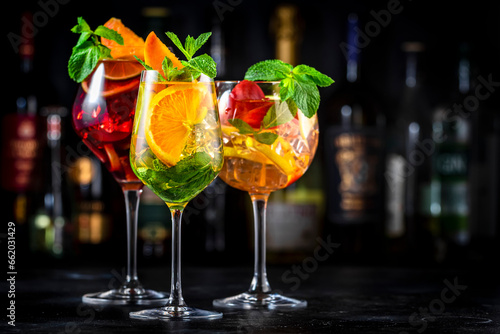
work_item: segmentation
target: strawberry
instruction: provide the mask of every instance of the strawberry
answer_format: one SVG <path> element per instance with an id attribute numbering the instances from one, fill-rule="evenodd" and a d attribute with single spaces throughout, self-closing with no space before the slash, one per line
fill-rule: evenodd
<path id="1" fill-rule="evenodd" d="M 244 121 L 254 128 L 259 129 L 263 118 L 269 109 L 274 103 L 266 98 L 259 86 L 255 83 L 247 80 L 243 80 L 235 86 L 229 96 L 227 107 L 221 117 L 221 122 L 227 122 L 228 119 L 238 118 Z"/>

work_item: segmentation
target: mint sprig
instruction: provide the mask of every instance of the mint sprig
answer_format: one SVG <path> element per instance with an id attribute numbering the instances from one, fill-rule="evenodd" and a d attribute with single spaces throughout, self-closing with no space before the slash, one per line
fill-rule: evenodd
<path id="1" fill-rule="evenodd" d="M 171 32 L 166 32 L 167 37 L 171 40 L 178 49 L 183 53 L 187 60 L 181 60 L 181 62 L 185 67 L 182 69 L 173 68 L 173 64 L 167 63 L 167 71 L 178 70 L 171 73 L 175 73 L 175 77 L 184 76 L 187 74 L 191 74 L 195 78 L 199 77 L 201 72 L 211 78 L 215 78 L 217 74 L 215 61 L 208 55 L 204 54 L 194 57 L 194 55 L 207 41 L 211 37 L 211 32 L 203 33 L 195 39 L 195 38 L 189 35 L 187 36 L 183 45 L 175 33 Z"/>
<path id="2" fill-rule="evenodd" d="M 328 76 L 307 65 L 301 65 L 293 66 L 280 60 L 273 59 L 262 61 L 251 66 L 247 71 L 244 78 L 253 81 L 280 81 L 280 97 L 281 101 L 287 101 L 291 99 L 306 117 L 310 118 L 315 115 L 319 107 L 320 101 L 320 96 L 318 87 L 326 87 L 335 82 Z"/>
<path id="3" fill-rule="evenodd" d="M 71 56 L 68 62 L 68 73 L 71 79 L 79 83 L 83 81 L 95 68 L 100 59 L 111 58 L 111 50 L 100 42 L 100 37 L 114 41 L 123 46 L 123 38 L 119 33 L 102 25 L 98 26 L 94 31 L 90 27 L 82 17 L 78 17 L 78 24 L 71 29 L 72 32 L 80 34 L 77 44 L 73 47 Z"/>
<path id="4" fill-rule="evenodd" d="M 183 53 L 187 60 L 179 60 L 185 66 L 180 69 L 174 66 L 171 60 L 167 57 L 165 57 L 162 63 L 162 68 L 163 72 L 162 79 L 166 81 L 187 81 L 197 79 L 202 74 L 204 74 L 211 78 L 215 78 L 217 74 L 215 61 L 207 54 L 204 54 L 194 57 L 194 55 L 207 41 L 211 35 L 211 32 L 204 33 L 199 36 L 196 39 L 188 34 L 183 45 L 175 33 L 171 32 L 166 32 L 167 37 L 171 40 L 178 49 Z M 151 70 L 151 67 L 137 57 L 135 57 L 147 70 Z"/>

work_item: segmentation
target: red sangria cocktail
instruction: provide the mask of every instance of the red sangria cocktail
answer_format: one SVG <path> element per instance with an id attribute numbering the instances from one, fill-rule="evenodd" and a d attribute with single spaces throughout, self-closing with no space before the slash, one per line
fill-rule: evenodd
<path id="1" fill-rule="evenodd" d="M 145 42 L 118 19 L 113 18 L 93 31 L 81 16 L 72 31 L 81 34 L 68 63 L 68 70 L 70 77 L 80 84 L 73 106 L 72 113 L 73 127 L 82 140 L 107 168 L 120 185 L 124 195 L 127 220 L 127 274 L 124 281 L 118 289 L 86 294 L 82 297 L 84 303 L 131 305 L 139 304 L 156 305 L 163 304 L 169 297 L 164 293 L 144 289 L 137 276 L 137 217 L 139 201 L 143 185 L 131 169 L 129 156 L 131 137 L 141 73 L 143 68 L 136 58 L 143 59 Z"/>
<path id="2" fill-rule="evenodd" d="M 108 169 L 119 183 L 124 183 L 129 188 L 142 188 L 143 184 L 136 176 L 130 166 L 129 155 L 130 139 L 135 112 L 135 108 L 142 67 L 136 60 L 102 60 L 94 72 L 82 84 L 73 106 L 73 123 L 75 130 L 82 140 Z"/>

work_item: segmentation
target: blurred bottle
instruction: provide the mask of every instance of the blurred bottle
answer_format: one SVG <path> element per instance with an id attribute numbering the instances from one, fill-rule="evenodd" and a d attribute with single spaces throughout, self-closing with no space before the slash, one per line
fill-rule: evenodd
<path id="1" fill-rule="evenodd" d="M 325 154 L 327 170 L 327 209 L 328 229 L 333 239 L 341 244 L 338 250 L 339 256 L 348 261 L 371 261 L 380 253 L 382 243 L 383 195 L 382 177 L 384 157 L 384 138 L 385 116 L 379 109 L 376 99 L 372 96 L 360 77 L 360 50 L 355 51 L 355 32 L 359 22 L 356 14 L 349 14 L 347 24 L 347 49 L 353 51 L 346 54 L 346 80 L 341 88 L 327 103 L 328 118 L 324 138 Z"/>
<path id="2" fill-rule="evenodd" d="M 446 259 L 464 259 L 464 250 L 470 240 L 470 198 L 469 171 L 471 128 L 470 115 L 466 117 L 462 114 L 452 111 L 451 107 L 454 103 L 463 104 L 464 99 L 469 95 L 471 90 L 470 63 L 468 55 L 468 48 L 465 44 L 461 46 L 456 75 L 458 84 L 450 98 L 451 103 L 447 106 L 439 108 L 435 111 L 433 118 L 433 139 L 437 144 L 436 151 L 433 156 L 433 188 L 437 193 L 433 198 L 431 210 L 438 223 L 435 229 L 438 231 L 436 259 L 440 262 Z"/>
<path id="3" fill-rule="evenodd" d="M 389 127 L 388 153 L 386 163 L 386 170 L 384 174 L 387 183 L 386 198 L 386 219 L 385 230 L 388 247 L 388 254 L 391 259 L 397 259 L 428 260 L 432 253 L 433 245 L 432 238 L 429 233 L 432 229 L 432 204 L 437 194 L 431 180 L 431 157 L 435 150 L 435 144 L 432 138 L 431 125 L 431 111 L 428 98 L 423 81 L 423 58 L 425 46 L 422 42 L 405 42 L 402 46 L 406 61 L 405 84 L 398 106 L 390 118 Z"/>
<path id="4" fill-rule="evenodd" d="M 38 113 L 38 107 L 39 97 L 37 87 L 39 82 L 34 69 L 35 44 L 34 39 L 34 33 L 28 29 L 21 29 L 21 41 L 18 51 L 20 63 L 20 69 L 12 80 L 13 86 L 9 86 L 13 89 L 8 98 L 10 102 L 2 120 L 2 150 L 1 181 L 3 200 L 3 207 L 6 208 L 5 215 L 8 221 L 16 222 L 16 249 L 20 255 L 30 250 L 28 243 L 29 237 L 28 219 L 34 208 L 34 197 L 41 187 L 40 177 L 41 170 L 39 166 L 44 143 L 44 124 Z M 22 18 L 23 26 L 33 22 L 32 12 L 24 12 Z"/>
<path id="5" fill-rule="evenodd" d="M 67 258 L 73 255 L 74 249 L 73 233 L 72 228 L 68 204 L 67 187 L 65 180 L 65 173 L 64 167 L 61 162 L 62 154 L 61 146 L 63 130 L 63 120 L 67 115 L 67 108 L 60 106 L 42 107 L 41 114 L 46 120 L 47 127 L 46 136 L 47 143 L 44 155 L 43 169 L 44 173 L 44 190 L 39 197 L 35 214 L 30 218 L 30 247 L 31 251 L 38 255 L 47 255 L 51 258 Z"/>
<path id="6" fill-rule="evenodd" d="M 317 243 L 316 238 L 320 236 L 323 225 L 324 197 L 321 180 L 322 170 L 321 155 L 317 152 L 307 172 L 293 184 L 286 188 L 272 193 L 268 201 L 267 214 L 267 234 L 266 238 L 268 258 L 269 263 L 283 263 L 300 261 L 305 257 L 311 255 Z M 299 14 L 299 8 L 294 5 L 278 5 L 271 22 L 271 29 L 275 37 L 275 58 L 295 66 L 301 63 L 299 53 L 303 31 L 303 23 Z"/>
<path id="7" fill-rule="evenodd" d="M 73 206 L 71 210 L 76 241 L 76 249 L 77 253 L 81 258 L 90 260 L 97 259 L 100 261 L 108 259 L 116 249 L 111 241 L 120 239 L 115 232 L 112 240 L 113 222 L 120 220 L 121 216 L 115 214 L 111 220 L 110 216 L 110 212 L 117 212 L 111 207 L 115 198 L 120 198 L 118 193 L 113 197 L 110 191 L 113 180 L 111 176 L 105 178 L 103 174 L 104 167 L 96 157 L 89 150 L 87 155 L 78 156 L 72 164 L 68 166 L 70 188 L 70 192 L 74 197 L 72 201 Z"/>

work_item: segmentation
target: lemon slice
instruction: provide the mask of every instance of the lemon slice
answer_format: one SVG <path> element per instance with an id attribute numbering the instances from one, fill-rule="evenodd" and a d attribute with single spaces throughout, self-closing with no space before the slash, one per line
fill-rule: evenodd
<path id="1" fill-rule="evenodd" d="M 274 151 L 271 146 L 257 142 L 254 138 L 250 137 L 246 137 L 246 146 L 254 149 L 261 153 L 270 160 L 286 175 L 290 175 L 294 173 L 295 168 L 293 159 L 287 159 L 281 156 Z"/>

